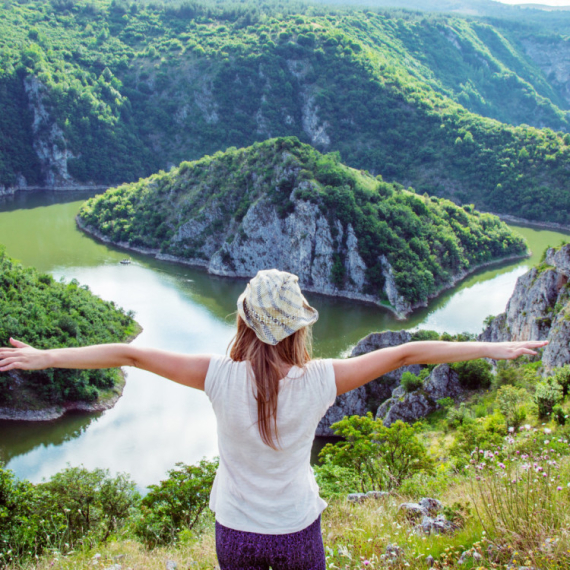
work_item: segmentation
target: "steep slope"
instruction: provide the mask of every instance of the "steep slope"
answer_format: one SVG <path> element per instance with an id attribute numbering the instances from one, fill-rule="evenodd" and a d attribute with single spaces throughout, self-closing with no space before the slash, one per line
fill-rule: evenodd
<path id="1" fill-rule="evenodd" d="M 545 253 L 544 261 L 519 278 L 512 296 L 509 301 L 505 312 L 491 319 L 487 327 L 480 337 L 481 340 L 494 341 L 542 340 L 546 339 L 550 341 L 543 353 L 542 362 L 547 371 L 570 362 L 570 246 L 566 244 L 557 248 L 549 248 Z"/>
<path id="2" fill-rule="evenodd" d="M 473 211 L 471 206 L 461 208 L 447 200 L 416 195 L 409 190 L 344 166 L 335 155 L 323 155 L 294 138 L 277 138 L 244 149 L 232 150 L 193 162 L 184 162 L 177 169 L 113 189 L 86 202 L 79 214 L 79 225 L 103 238 L 128 247 L 147 248 L 157 255 L 206 267 L 211 274 L 250 277 L 263 268 L 276 267 L 297 273 L 304 288 L 322 293 L 387 304 L 399 314 L 408 313 L 482 264 L 526 253 L 525 242 L 494 216 Z"/>
<path id="3" fill-rule="evenodd" d="M 568 128 L 567 104 L 558 81 L 552 82 L 516 42 L 491 25 L 454 18 L 366 12 L 329 12 L 311 8 L 311 14 L 292 14 L 284 7 L 162 6 L 80 1 L 68 2 L 14 4 L 4 7 L 0 44 L 0 108 L 9 111 L 0 122 L 0 184 L 7 192 L 27 185 L 61 187 L 129 181 L 185 160 L 274 136 L 295 135 L 325 151 L 339 150 L 346 163 L 454 200 L 475 203 L 478 207 L 532 219 L 570 223 L 568 183 L 569 137 L 524 126 L 515 128 L 470 114 L 461 106 L 507 121 L 564 129 Z"/>

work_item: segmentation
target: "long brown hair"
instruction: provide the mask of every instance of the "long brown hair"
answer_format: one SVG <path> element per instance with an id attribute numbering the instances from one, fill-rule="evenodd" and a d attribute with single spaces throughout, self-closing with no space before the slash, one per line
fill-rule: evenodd
<path id="1" fill-rule="evenodd" d="M 232 342 L 230 353 L 230 358 L 235 361 L 248 361 L 256 390 L 254 394 L 257 402 L 258 427 L 262 441 L 273 449 L 277 450 L 277 443 L 279 436 L 277 426 L 277 410 L 279 386 L 279 380 L 283 377 L 282 370 L 283 364 L 303 368 L 311 359 L 311 332 L 310 327 L 305 327 L 282 340 L 277 345 L 270 345 L 259 340 L 254 331 L 246 325 L 238 313 L 237 318 L 237 332 Z"/>

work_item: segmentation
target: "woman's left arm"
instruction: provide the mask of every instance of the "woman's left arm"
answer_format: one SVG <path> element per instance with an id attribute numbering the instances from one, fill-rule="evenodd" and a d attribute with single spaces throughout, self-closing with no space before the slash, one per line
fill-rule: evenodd
<path id="1" fill-rule="evenodd" d="M 149 348 L 142 348 L 120 343 L 95 345 L 83 347 L 40 350 L 32 347 L 20 341 L 9 339 L 14 348 L 0 347 L 0 373 L 14 369 L 33 370 L 52 368 L 93 369 L 133 366 L 149 371 L 181 384 L 198 389 L 204 390 L 204 383 L 210 360 L 210 355 L 187 355 Z"/>

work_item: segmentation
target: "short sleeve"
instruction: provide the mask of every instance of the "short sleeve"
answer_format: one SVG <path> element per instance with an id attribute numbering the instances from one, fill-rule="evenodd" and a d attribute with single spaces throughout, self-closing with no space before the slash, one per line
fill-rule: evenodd
<path id="1" fill-rule="evenodd" d="M 213 403 L 217 400 L 222 390 L 221 384 L 222 376 L 221 372 L 229 359 L 228 357 L 219 355 L 213 355 L 210 360 L 208 370 L 205 379 L 204 390 L 209 399 Z"/>
<path id="2" fill-rule="evenodd" d="M 321 361 L 322 365 L 323 379 L 323 403 L 325 407 L 325 411 L 335 403 L 337 395 L 337 389 L 334 368 L 332 359 L 325 359 Z"/>

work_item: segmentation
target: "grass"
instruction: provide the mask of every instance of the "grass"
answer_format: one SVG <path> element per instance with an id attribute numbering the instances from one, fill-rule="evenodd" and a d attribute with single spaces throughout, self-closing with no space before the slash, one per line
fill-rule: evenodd
<path id="1" fill-rule="evenodd" d="M 570 461 L 567 457 L 557 463 L 557 472 L 542 479 L 538 489 L 541 499 L 556 498 L 556 508 L 534 510 L 526 498 L 526 491 L 515 498 L 530 508 L 528 521 L 521 517 L 520 509 L 512 508 L 512 500 L 496 501 L 502 485 L 509 484 L 500 478 L 478 487 L 473 476 L 462 476 L 439 496 L 444 505 L 463 513 L 464 527 L 452 534 L 428 535 L 414 533 L 414 523 L 406 520 L 399 511 L 399 505 L 411 497 L 395 493 L 378 500 L 371 499 L 361 504 L 348 503 L 345 499 L 331 500 L 322 517 L 322 530 L 328 570 L 383 569 L 387 568 L 419 570 L 427 569 L 426 556 L 434 556 L 436 569 L 505 568 L 510 561 L 550 570 L 567 569 L 570 563 Z M 213 515 L 209 513 L 195 532 L 182 532 L 179 544 L 171 547 L 146 550 L 143 545 L 126 537 L 119 537 L 95 548 L 72 552 L 65 557 L 55 552 L 20 568 L 26 570 L 114 568 L 117 563 L 123 569 L 163 570 L 167 560 L 175 561 L 180 569 L 196 569 L 217 568 Z M 389 564 L 382 558 L 389 544 L 396 544 L 403 549 L 404 557 Z M 459 567 L 458 561 L 464 551 L 477 552 L 478 559 L 469 558 Z M 497 467 L 488 473 L 494 478 L 501 469 L 496 461 Z M 541 453 L 539 461 L 546 465 L 549 460 Z M 531 533 L 518 532 L 527 527 Z"/>

